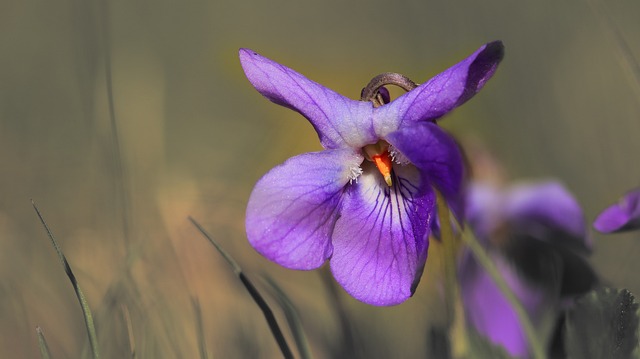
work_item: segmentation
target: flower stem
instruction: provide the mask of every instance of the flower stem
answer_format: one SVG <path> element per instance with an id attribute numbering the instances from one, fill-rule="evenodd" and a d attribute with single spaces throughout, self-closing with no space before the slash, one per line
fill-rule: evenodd
<path id="1" fill-rule="evenodd" d="M 436 195 L 437 207 L 437 211 L 440 227 L 440 237 L 442 242 L 444 254 L 445 297 L 447 313 L 451 327 L 449 331 L 457 338 L 452 348 L 454 352 L 462 353 L 466 352 L 468 343 L 464 320 L 464 312 L 460 298 L 459 290 L 456 273 L 457 253 L 457 240 L 453 233 L 449 209 L 443 196 L 437 189 L 434 189 Z"/>
<path id="2" fill-rule="evenodd" d="M 501 292 L 504 296 L 509 304 L 514 310 L 524 331 L 530 346 L 534 359 L 542 359 L 546 358 L 545 351 L 535 331 L 529 316 L 522 306 L 520 301 L 515 295 L 483 247 L 469 230 L 464 232 L 461 237 L 463 242 L 472 252 L 477 261 L 486 271 L 498 287 Z"/>
<path id="3" fill-rule="evenodd" d="M 410 91 L 416 88 L 418 85 L 407 77 L 403 75 L 396 73 L 387 72 L 379 75 L 373 78 L 369 83 L 362 91 L 361 97 L 361 101 L 369 101 L 375 98 L 378 91 L 382 86 L 389 85 L 395 85 L 405 90 L 406 91 Z"/>

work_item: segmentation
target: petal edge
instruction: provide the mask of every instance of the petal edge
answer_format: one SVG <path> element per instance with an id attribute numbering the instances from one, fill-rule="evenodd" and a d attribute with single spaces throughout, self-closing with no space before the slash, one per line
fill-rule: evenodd
<path id="1" fill-rule="evenodd" d="M 331 149 L 347 147 L 361 147 L 368 143 L 374 143 L 376 139 L 372 126 L 373 108 L 371 103 L 353 100 L 341 95 L 287 67 L 265 57 L 249 49 L 239 49 L 239 55 L 240 61 L 246 76 L 255 89 L 272 102 L 291 109 L 303 115 L 313 125 L 324 148 Z"/>
<path id="2" fill-rule="evenodd" d="M 307 270 L 318 268 L 331 256 L 332 251 L 331 238 L 338 215 L 344 185 L 349 182 L 349 176 L 352 166 L 358 166 L 362 160 L 361 156 L 349 150 L 330 150 L 299 155 L 274 168 L 259 180 L 252 193 L 247 207 L 246 222 L 247 237 L 252 246 L 265 257 L 287 268 Z"/>
<path id="3" fill-rule="evenodd" d="M 376 121 L 378 134 L 384 136 L 392 129 L 410 125 L 415 122 L 428 121 L 432 122 L 445 115 L 468 100 L 481 90 L 488 80 L 492 77 L 504 55 L 504 46 L 500 40 L 483 45 L 470 56 L 407 93 L 399 97 L 387 105 L 380 107 L 375 115 L 382 120 Z"/>

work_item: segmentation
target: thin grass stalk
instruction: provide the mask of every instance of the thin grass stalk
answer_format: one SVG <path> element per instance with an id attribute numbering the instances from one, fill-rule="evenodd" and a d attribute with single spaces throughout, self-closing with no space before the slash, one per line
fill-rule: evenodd
<path id="1" fill-rule="evenodd" d="M 98 342 L 92 313 L 87 301 L 67 260 L 38 208 L 32 199 L 32 204 L 51 241 L 58 256 L 64 268 L 65 272 L 70 280 L 82 309 L 86 328 L 88 333 L 91 350 L 94 359 L 98 359 L 100 358 L 98 346 Z"/>
<path id="2" fill-rule="evenodd" d="M 603 27 L 607 28 L 612 39 L 616 44 L 625 63 L 634 80 L 634 84 L 632 84 L 637 95 L 640 95 L 640 64 L 636 58 L 631 48 L 622 33 L 619 27 L 606 8 L 606 3 L 602 1 L 592 0 L 587 0 L 587 2 L 593 12 L 601 23 Z M 628 75 L 627 78 L 631 78 Z"/>
<path id="3" fill-rule="evenodd" d="M 36 331 L 38 338 L 38 344 L 40 349 L 41 357 L 43 359 L 49 359 L 51 358 L 49 348 L 41 328 L 38 326 L 36 327 Z"/>
<path id="4" fill-rule="evenodd" d="M 191 217 L 187 217 L 191 222 L 217 250 L 233 269 L 233 270 L 262 312 L 277 343 L 285 359 L 286 358 L 293 358 L 293 355 L 280 328 L 272 311 L 269 306 L 249 279 L 247 278 L 238 264 L 208 233 L 196 220 Z"/>
<path id="5" fill-rule="evenodd" d="M 134 338 L 133 328 L 127 304 L 121 304 L 121 309 L 126 327 L 129 347 L 130 357 L 131 359 L 135 359 L 137 354 L 136 353 L 135 336 Z"/>
<path id="6" fill-rule="evenodd" d="M 286 319 L 291 330 L 299 352 L 301 359 L 312 359 L 313 357 L 310 350 L 307 338 L 304 331 L 298 312 L 292 302 L 281 287 L 270 277 L 266 277 L 265 279 L 270 286 L 274 293 L 276 298 L 283 309 Z"/>
<path id="7" fill-rule="evenodd" d="M 208 357 L 205 339 L 203 324 L 201 308 L 199 301 L 197 297 L 192 297 L 191 300 L 194 311 L 195 318 L 196 322 L 196 329 L 199 348 L 200 358 L 203 359 L 208 359 Z"/>
<path id="8" fill-rule="evenodd" d="M 355 329 L 351 324 L 349 314 L 345 307 L 344 303 L 341 299 L 338 287 L 328 266 L 324 265 L 319 271 L 321 279 L 323 282 L 328 292 L 329 298 L 332 303 L 331 307 L 335 310 L 340 327 L 341 332 L 337 337 L 341 338 L 340 349 L 340 355 L 349 358 L 359 357 L 363 355 L 360 345 L 356 345 L 356 340 L 360 342 L 358 334 Z"/>
<path id="9" fill-rule="evenodd" d="M 101 36 L 100 41 L 104 55 L 104 67 L 107 103 L 111 133 L 113 157 L 116 174 L 116 187 L 117 191 L 120 196 L 122 216 L 123 236 L 127 250 L 127 256 L 130 256 L 129 246 L 130 244 L 130 220 L 131 212 L 128 185 L 128 175 L 125 166 L 115 108 L 115 104 L 113 87 L 112 64 L 111 43 L 109 21 L 109 9 L 107 0 L 101 0 L 100 3 L 101 8 L 100 15 L 101 24 L 100 29 Z"/>

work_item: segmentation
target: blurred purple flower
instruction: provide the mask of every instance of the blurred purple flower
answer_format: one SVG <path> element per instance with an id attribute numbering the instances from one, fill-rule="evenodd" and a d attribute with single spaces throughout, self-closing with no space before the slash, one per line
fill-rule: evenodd
<path id="1" fill-rule="evenodd" d="M 619 201 L 619 202 L 605 209 L 596 219 L 593 224 L 594 228 L 599 231 L 605 233 L 619 232 L 637 229 L 640 228 L 640 188 L 636 188 L 623 196 Z"/>
<path id="2" fill-rule="evenodd" d="M 597 278 L 583 255 L 590 253 L 592 245 L 588 238 L 582 210 L 570 193 L 561 185 L 555 182 L 544 182 L 536 184 L 518 185 L 503 192 L 494 187 L 476 184 L 470 184 L 467 200 L 467 217 L 469 225 L 485 248 L 506 281 L 527 312 L 539 335 L 549 341 L 555 333 L 557 321 L 561 310 L 573 297 L 591 290 Z M 459 268 L 460 285 L 467 321 L 476 332 L 486 337 L 494 343 L 503 346 L 513 357 L 528 358 L 529 346 L 517 315 L 495 283 L 470 253 L 464 253 Z"/>
<path id="3" fill-rule="evenodd" d="M 299 112 L 313 125 L 325 150 L 295 156 L 270 171 L 258 181 L 249 200 L 246 216 L 247 236 L 253 247 L 267 258 L 287 268 L 305 270 L 319 268 L 328 258 L 335 279 L 356 299 L 375 305 L 396 305 L 410 298 L 421 275 L 427 255 L 429 229 L 434 217 L 435 195 L 431 186 L 436 186 L 459 215 L 461 210 L 461 191 L 463 172 L 462 158 L 455 141 L 435 124 L 436 120 L 468 100 L 479 91 L 493 74 L 503 55 L 502 42 L 493 42 L 483 46 L 463 61 L 389 103 L 387 98 L 378 108 L 371 102 L 348 99 L 288 68 L 247 49 L 240 49 L 240 61 L 248 79 L 259 92 L 271 101 Z"/>

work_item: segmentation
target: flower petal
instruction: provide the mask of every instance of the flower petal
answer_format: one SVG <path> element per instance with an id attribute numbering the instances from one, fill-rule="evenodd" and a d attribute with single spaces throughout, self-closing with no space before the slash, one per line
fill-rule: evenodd
<path id="1" fill-rule="evenodd" d="M 264 96 L 273 102 L 297 111 L 309 120 L 314 127 L 319 136 L 323 146 L 328 149 L 347 147 L 358 148 L 370 143 L 375 143 L 377 139 L 372 126 L 373 112 L 372 103 L 352 100 L 341 95 L 323 86 L 284 66 L 279 64 L 248 49 L 240 49 L 239 54 L 241 63 L 247 77 L 254 87 Z"/>
<path id="2" fill-rule="evenodd" d="M 465 208 L 465 216 L 467 221 L 478 239 L 484 244 L 488 244 L 489 237 L 494 233 L 501 224 L 504 219 L 503 207 L 505 199 L 503 193 L 496 187 L 492 185 L 476 182 L 472 182 L 467 186 Z"/>
<path id="3" fill-rule="evenodd" d="M 376 111 L 376 130 L 379 136 L 383 136 L 396 128 L 420 121 L 434 121 L 464 103 L 476 94 L 492 76 L 503 57 L 504 49 L 502 42 L 496 41 L 484 45 L 467 58 L 411 91 L 401 96 L 387 105 L 379 107 Z"/>
<path id="4" fill-rule="evenodd" d="M 283 266 L 294 269 L 313 269 L 322 265 L 332 254 L 331 237 L 335 222 L 338 216 L 340 202 L 344 187 L 350 180 L 351 169 L 358 167 L 363 160 L 362 156 L 348 149 L 309 153 L 296 156 L 288 160 L 283 164 L 274 168 L 258 181 L 249 200 L 246 216 L 246 229 L 249 242 L 256 250 L 269 259 Z"/>
<path id="5" fill-rule="evenodd" d="M 624 195 L 619 202 L 605 209 L 596 219 L 593 224 L 595 229 L 603 233 L 608 233 L 626 231 L 640 228 L 640 187 Z"/>
<path id="6" fill-rule="evenodd" d="M 464 170 L 462 156 L 455 140 L 435 124 L 430 122 L 423 122 L 404 127 L 388 135 L 385 139 L 398 150 L 414 165 L 420 169 L 423 177 L 427 178 L 429 182 L 437 187 L 447 201 L 457 219 L 462 223 L 463 215 L 463 188 Z"/>
<path id="7" fill-rule="evenodd" d="M 470 253 L 465 252 L 459 271 L 460 285 L 462 298 L 468 323 L 480 334 L 488 338 L 494 343 L 503 346 L 513 357 L 528 357 L 529 351 L 529 345 L 523 328 L 516 313 L 488 273 L 481 267 Z M 520 276 L 516 270 L 501 256 L 494 252 L 490 252 L 492 260 L 495 264 L 513 292 L 520 301 L 535 326 L 543 322 L 557 311 L 558 295 L 553 295 L 530 284 Z"/>
<path id="8" fill-rule="evenodd" d="M 505 215 L 513 228 L 517 228 L 539 239 L 551 239 L 558 244 L 564 243 L 566 245 L 572 246 L 576 249 L 590 251 L 593 246 L 587 234 L 585 220 L 581 207 L 573 196 L 559 182 L 551 181 L 533 184 L 522 184 L 513 187 L 506 196 Z"/>
<path id="9" fill-rule="evenodd" d="M 340 217 L 336 223 L 333 238 L 334 253 L 330 262 L 333 275 L 349 294 L 359 300 L 369 304 L 382 306 L 399 304 L 411 296 L 422 273 L 427 256 L 429 228 L 433 217 L 435 197 L 427 182 L 422 180 L 417 169 L 411 166 L 402 167 L 393 173 L 393 187 L 388 187 L 372 163 L 366 161 L 363 165 L 363 175 L 345 193 Z"/>

